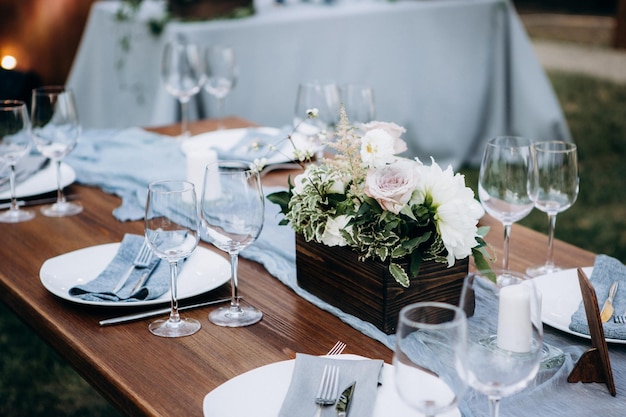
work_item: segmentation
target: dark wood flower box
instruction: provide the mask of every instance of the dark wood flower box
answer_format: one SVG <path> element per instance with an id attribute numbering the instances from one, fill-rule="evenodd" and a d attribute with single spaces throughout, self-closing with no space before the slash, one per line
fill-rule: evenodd
<path id="1" fill-rule="evenodd" d="M 296 256 L 297 280 L 300 287 L 346 312 L 371 323 L 387 334 L 395 333 L 399 311 L 403 306 L 420 301 L 438 301 L 458 305 L 464 279 L 468 273 L 469 259 L 459 260 L 449 269 L 446 264 L 430 261 L 422 263 L 417 279 L 413 280 L 409 288 L 405 288 L 398 284 L 390 273 L 386 264 L 373 260 L 359 261 L 357 253 L 347 247 L 331 247 L 313 242 L 306 242 L 302 236 L 296 235 Z"/>
<path id="2" fill-rule="evenodd" d="M 168 3 L 168 9 L 171 15 L 175 17 L 187 20 L 204 20 L 218 18 L 226 16 L 233 12 L 239 8 L 248 8 L 252 9 L 253 5 L 253 0 L 170 0 Z"/>

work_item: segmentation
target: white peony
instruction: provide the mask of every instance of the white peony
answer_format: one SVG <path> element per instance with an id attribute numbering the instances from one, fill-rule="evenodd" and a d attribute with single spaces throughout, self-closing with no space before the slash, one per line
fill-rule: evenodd
<path id="1" fill-rule="evenodd" d="M 472 249 L 479 244 L 476 240 L 478 220 L 485 214 L 481 205 L 474 197 L 473 191 L 465 185 L 464 175 L 455 174 L 450 166 L 445 171 L 433 160 L 430 166 L 420 165 L 420 184 L 417 191 L 413 196 L 411 203 L 419 204 L 426 203 L 436 210 L 434 217 L 438 231 L 448 252 L 448 266 L 452 266 L 456 259 L 462 259 L 472 254 Z"/>
<path id="2" fill-rule="evenodd" d="M 370 168 L 380 168 L 394 161 L 395 157 L 394 145 L 395 139 L 383 129 L 374 129 L 367 132 L 361 139 L 361 150 L 360 148 L 361 159 L 364 166 Z"/>
<path id="3" fill-rule="evenodd" d="M 406 133 L 406 129 L 394 123 L 377 121 L 374 121 L 361 125 L 361 129 L 366 133 L 371 130 L 378 129 L 382 129 L 394 138 L 394 154 L 398 154 L 403 152 L 407 150 L 407 146 L 405 141 L 400 138 L 402 134 Z"/>
<path id="4" fill-rule="evenodd" d="M 347 242 L 341 233 L 342 229 L 350 230 L 352 228 L 346 228 L 347 224 L 352 218 L 352 216 L 340 215 L 340 216 L 328 218 L 323 235 L 321 239 L 323 244 L 330 246 L 346 246 Z"/>

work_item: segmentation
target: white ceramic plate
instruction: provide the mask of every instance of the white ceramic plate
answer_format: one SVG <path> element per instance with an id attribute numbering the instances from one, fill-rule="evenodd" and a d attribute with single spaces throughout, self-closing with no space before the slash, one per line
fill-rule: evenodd
<path id="1" fill-rule="evenodd" d="M 28 178 L 16 184 L 16 194 L 17 198 L 24 198 L 38 195 L 50 192 L 56 191 L 57 187 L 56 178 L 56 168 L 54 163 L 50 162 L 45 168 L 37 172 Z M 74 182 L 76 178 L 75 171 L 68 164 L 61 163 L 61 173 L 62 187 L 66 187 Z M 10 199 L 10 190 L 6 190 L 0 193 L 0 200 L 6 200 Z"/>
<path id="2" fill-rule="evenodd" d="M 142 306 L 170 302 L 171 297 L 169 291 L 156 299 L 132 302 L 106 301 L 88 301 L 75 297 L 70 296 L 68 292 L 71 287 L 87 282 L 95 278 L 111 261 L 117 252 L 120 243 L 112 243 L 85 248 L 71 252 L 46 260 L 40 270 L 40 279 L 44 287 L 53 294 L 68 301 L 83 304 L 111 307 L 121 307 Z M 222 285 L 230 279 L 230 265 L 226 259 L 207 249 L 199 246 L 186 261 L 179 274 L 177 287 L 179 300 L 205 293 Z"/>
<path id="3" fill-rule="evenodd" d="M 589 335 L 573 331 L 569 329 L 572 314 L 577 310 L 582 300 L 582 296 L 579 283 L 576 269 L 569 269 L 541 276 L 534 278 L 536 285 L 542 296 L 542 319 L 543 323 L 564 332 L 584 338 L 590 339 Z M 607 342 L 611 343 L 626 344 L 626 340 L 606 338 Z M 582 270 L 590 277 L 594 267 L 587 267 Z"/>
<path id="4" fill-rule="evenodd" d="M 191 152 L 195 149 L 206 149 L 207 147 L 224 150 L 229 150 L 235 147 L 239 141 L 243 139 L 249 130 L 248 128 L 241 128 L 237 129 L 228 129 L 208 132 L 194 136 L 184 141 L 181 146 L 185 153 Z M 285 163 L 295 160 L 293 154 L 294 149 L 290 142 L 286 140 L 280 143 L 280 152 L 272 153 L 272 156 L 267 158 L 267 165 Z M 311 148 L 310 142 L 303 136 L 295 133 L 291 138 L 299 149 L 306 149 Z M 269 135 L 279 135 L 282 130 L 270 127 L 259 127 L 253 129 Z M 310 150 L 315 154 L 315 147 Z"/>
<path id="5" fill-rule="evenodd" d="M 203 402 L 203 412 L 205 417 L 227 416 L 232 417 L 277 417 L 289 387 L 295 360 L 289 360 L 270 364 L 255 369 L 240 375 L 221 385 L 206 395 Z M 394 366 L 385 363 L 383 369 L 383 383 L 379 388 L 375 407 L 373 413 L 373 417 L 385 417 L 389 416 L 400 417 L 421 416 L 404 404 L 396 392 L 393 379 Z M 457 409 L 442 415 L 440 417 L 460 417 L 460 413 Z M 346 359 L 364 359 L 355 355 L 338 355 L 337 358 Z"/>

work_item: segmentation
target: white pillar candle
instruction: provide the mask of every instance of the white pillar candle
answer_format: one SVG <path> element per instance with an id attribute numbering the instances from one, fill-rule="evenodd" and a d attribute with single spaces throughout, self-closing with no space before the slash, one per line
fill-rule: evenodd
<path id="1" fill-rule="evenodd" d="M 213 149 L 205 148 L 197 148 L 195 149 L 191 149 L 186 152 L 186 172 L 187 180 L 193 183 L 195 187 L 197 197 L 200 199 L 202 194 L 203 181 L 204 181 L 205 168 L 208 164 L 215 163 L 218 159 L 217 154 Z"/>
<path id="2" fill-rule="evenodd" d="M 531 352 L 532 342 L 531 304 L 530 289 L 524 285 L 510 285 L 500 289 L 497 338 L 497 346 L 502 349 L 518 353 Z"/>

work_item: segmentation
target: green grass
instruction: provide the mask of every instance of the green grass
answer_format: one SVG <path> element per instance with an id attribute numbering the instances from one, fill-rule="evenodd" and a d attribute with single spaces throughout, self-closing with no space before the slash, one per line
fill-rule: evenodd
<path id="1" fill-rule="evenodd" d="M 552 72 L 549 75 L 568 121 L 572 135 L 579 148 L 580 174 L 580 195 L 573 207 L 558 216 L 556 231 L 556 237 L 594 252 L 607 254 L 626 261 L 626 175 L 626 87 L 582 76 Z M 0 304 L 0 417 L 48 417 L 52 416 L 75 417 L 111 417 L 120 415 L 55 353 L 5 307 Z M 519 223 L 543 232 L 548 231 L 546 214 L 536 211 Z M 466 176 L 468 185 L 476 187 L 478 172 L 474 167 L 461 170 Z"/>

